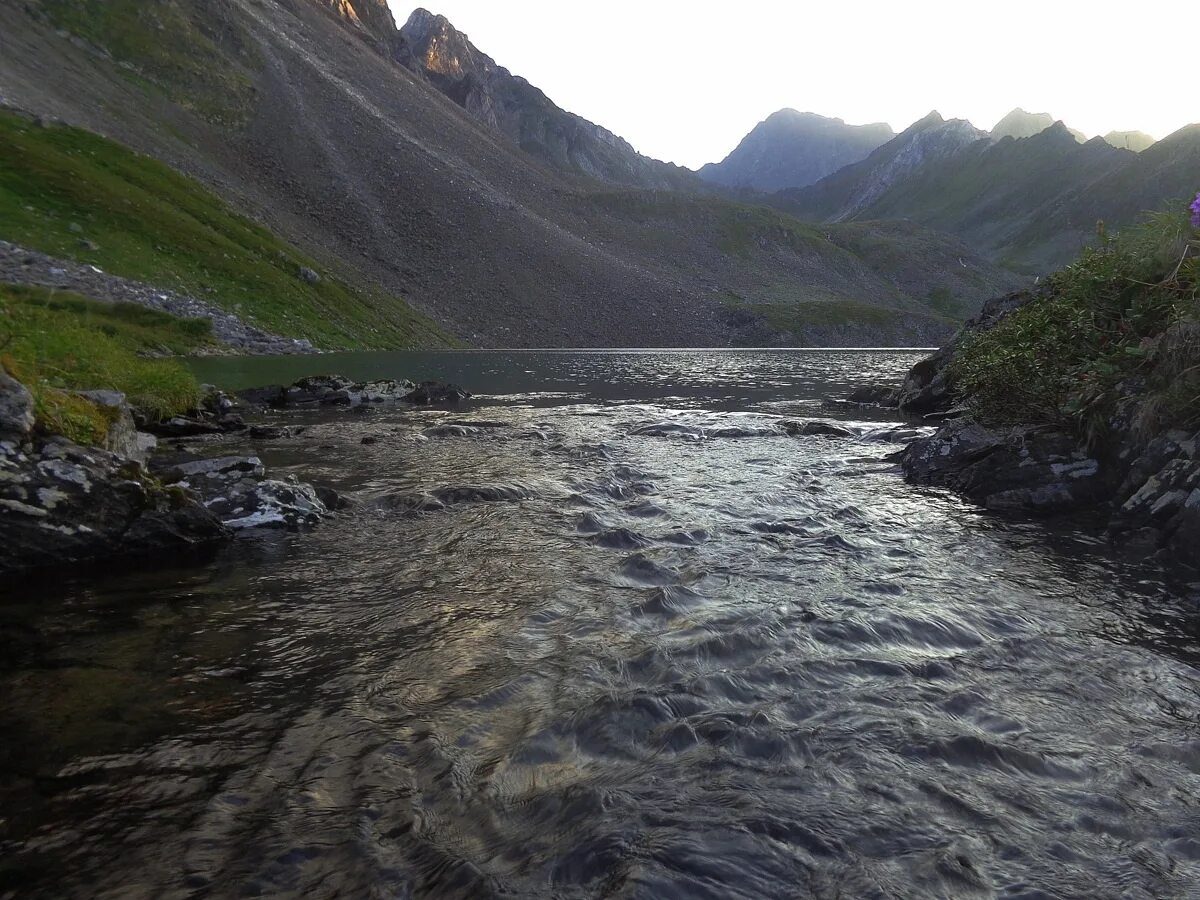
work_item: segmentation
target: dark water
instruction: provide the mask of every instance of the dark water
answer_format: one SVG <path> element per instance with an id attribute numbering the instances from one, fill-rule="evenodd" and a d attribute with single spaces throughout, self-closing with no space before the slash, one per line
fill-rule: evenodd
<path id="1" fill-rule="evenodd" d="M 1122 561 L 1085 533 L 995 518 L 940 493 L 905 486 L 888 460 L 905 434 L 894 424 L 817 407 L 855 382 L 895 377 L 912 353 L 457 354 L 458 371 L 403 372 L 396 357 L 329 367 L 364 376 L 444 374 L 491 398 L 467 411 L 292 417 L 311 426 L 302 436 L 256 448 L 277 472 L 302 474 L 348 491 L 358 504 L 310 535 L 249 535 L 200 566 L 11 588 L 0 613 L 0 895 L 18 897 L 458 897 L 1179 898 L 1200 896 L 1200 643 L 1195 591 Z M 857 437 L 786 437 L 778 416 L 846 418 Z"/>

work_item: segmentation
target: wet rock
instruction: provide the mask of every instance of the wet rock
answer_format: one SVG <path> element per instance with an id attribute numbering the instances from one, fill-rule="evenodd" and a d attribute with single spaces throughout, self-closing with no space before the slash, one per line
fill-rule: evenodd
<path id="1" fill-rule="evenodd" d="M 265 469 L 261 460 L 257 457 L 234 457 L 209 458 L 177 463 L 162 472 L 160 476 L 164 482 L 168 484 L 194 480 L 200 478 L 226 480 L 232 477 L 240 478 L 248 476 L 259 477 L 265 474 Z"/>
<path id="2" fill-rule="evenodd" d="M 858 387 L 845 398 L 851 403 L 869 406 L 877 406 L 889 408 L 895 408 L 899 402 L 899 389 L 893 385 L 877 384 L 870 384 Z"/>
<path id="3" fill-rule="evenodd" d="M 314 406 L 332 406 L 339 405 L 359 407 L 363 404 L 394 402 L 406 399 L 413 389 L 412 382 L 391 380 L 356 382 L 344 376 L 333 374 L 306 377 L 289 386 L 274 385 L 244 390 L 238 394 L 241 400 L 251 405 L 276 408 Z"/>
<path id="4" fill-rule="evenodd" d="M 467 485 L 438 488 L 430 492 L 432 496 L 445 505 L 473 503 L 508 502 L 530 499 L 535 495 L 532 490 L 522 485 Z"/>
<path id="5" fill-rule="evenodd" d="M 454 405 L 470 398 L 471 394 L 456 385 L 435 381 L 425 381 L 418 385 L 401 399 L 406 402 L 418 405 Z"/>
<path id="6" fill-rule="evenodd" d="M 784 421 L 780 423 L 786 434 L 790 436 L 822 436 L 851 437 L 855 436 L 855 431 L 840 425 L 822 421 Z"/>
<path id="7" fill-rule="evenodd" d="M 908 481 L 947 487 L 988 507 L 1042 513 L 1059 513 L 1103 502 L 1113 489 L 1099 462 L 1082 451 L 1068 434 L 1030 429 L 1016 429 L 1003 433 L 992 431 L 970 420 L 957 420 L 943 424 L 932 436 L 916 440 L 907 447 L 900 460 Z"/>
<path id="8" fill-rule="evenodd" d="M 230 535 L 217 518 L 182 491 L 164 488 L 143 476 L 139 463 L 98 448 L 84 448 L 60 437 L 23 449 L 10 442 L 0 444 L 0 572 L 101 561 L 147 555 L 179 553 L 224 540 Z"/>
<path id="9" fill-rule="evenodd" d="M 293 530 L 316 527 L 327 514 L 328 510 L 313 487 L 303 483 L 265 480 L 256 482 L 241 481 L 226 492 L 205 502 L 205 506 L 229 528 L 237 530 L 265 527 L 283 528 Z"/>
<path id="10" fill-rule="evenodd" d="M 222 429 L 214 422 L 202 418 L 185 416 L 176 416 L 162 422 L 155 423 L 151 422 L 146 424 L 145 429 L 150 433 L 160 438 L 185 438 L 209 435 L 218 435 L 222 433 Z"/>
<path id="11" fill-rule="evenodd" d="M 280 384 L 248 389 L 238 392 L 237 396 L 242 401 L 252 406 L 279 408 L 286 405 L 286 388 Z"/>
<path id="12" fill-rule="evenodd" d="M 35 423 L 34 412 L 34 402 L 32 396 L 26 387 L 15 379 L 0 364 L 0 441 L 24 441 L 30 434 Z"/>
<path id="13" fill-rule="evenodd" d="M 354 506 L 353 501 L 339 493 L 331 487 L 318 485 L 313 487 L 322 504 L 331 512 L 344 510 Z"/>

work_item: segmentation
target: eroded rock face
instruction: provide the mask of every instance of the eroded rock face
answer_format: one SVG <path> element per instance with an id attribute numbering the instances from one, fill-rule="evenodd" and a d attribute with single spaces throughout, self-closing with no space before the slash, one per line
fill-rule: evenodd
<path id="1" fill-rule="evenodd" d="M 991 509 L 1018 510 L 1042 514 L 1066 512 L 1101 503 L 1111 494 L 1112 484 L 1099 461 L 1080 449 L 1074 439 L 1066 434 L 1018 428 L 1005 433 L 995 432 L 968 419 L 944 423 L 934 435 L 916 440 L 905 449 L 900 462 L 909 481 L 947 487 Z"/>
<path id="2" fill-rule="evenodd" d="M 0 441 L 6 440 L 23 441 L 28 437 L 34 425 L 34 403 L 31 393 L 19 382 L 10 376 L 4 368 L 0 365 Z"/>
<path id="3" fill-rule="evenodd" d="M 224 540 L 230 533 L 215 516 L 183 492 L 167 490 L 144 478 L 140 464 L 103 450 L 81 447 L 61 437 L 35 444 L 0 441 L 0 573 L 90 562 L 105 562 L 125 557 L 179 553 Z"/>

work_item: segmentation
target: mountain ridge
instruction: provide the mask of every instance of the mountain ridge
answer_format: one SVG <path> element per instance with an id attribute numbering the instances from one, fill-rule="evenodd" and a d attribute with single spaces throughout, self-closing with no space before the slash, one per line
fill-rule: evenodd
<path id="1" fill-rule="evenodd" d="M 705 181 L 731 188 L 746 188 L 768 192 L 811 184 L 847 165 L 858 161 L 895 135 L 889 125 L 880 122 L 861 126 L 847 125 L 843 120 L 790 109 L 782 109 L 763 119 L 722 162 L 706 164 L 697 173 Z"/>
<path id="2" fill-rule="evenodd" d="M 478 346 L 709 346 L 762 341 L 789 343 L 928 343 L 953 329 L 945 297 L 969 310 L 991 294 L 1013 287 L 1014 278 L 957 243 L 913 227 L 856 225 L 848 230 L 810 228 L 782 214 L 713 197 L 608 184 L 548 165 L 479 119 L 396 59 L 395 48 L 366 27 L 361 7 L 352 15 L 325 0 L 229 0 L 219 6 L 164 0 L 160 5 L 76 6 L 72 0 L 31 0 L 22 7 L 0 6 L 0 95 L 9 104 L 103 134 L 201 180 L 242 212 L 289 240 L 366 297 L 378 290 L 406 302 L 463 341 Z M 243 86 L 215 116 L 194 98 L 208 98 L 213 69 Z M 124 34 L 160 35 L 163 21 L 173 24 L 172 59 L 155 57 L 162 43 L 115 41 L 112 16 Z M 893 277 L 898 257 L 908 265 L 902 281 Z M 175 64 L 191 58 L 204 63 L 193 68 Z"/>

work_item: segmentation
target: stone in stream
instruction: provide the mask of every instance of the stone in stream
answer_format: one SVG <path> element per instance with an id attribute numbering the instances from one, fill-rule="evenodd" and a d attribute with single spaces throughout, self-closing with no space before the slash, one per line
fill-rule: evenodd
<path id="1" fill-rule="evenodd" d="M 402 398 L 403 401 L 417 405 L 453 405 L 470 398 L 471 394 L 456 385 L 435 381 L 424 381 Z"/>

